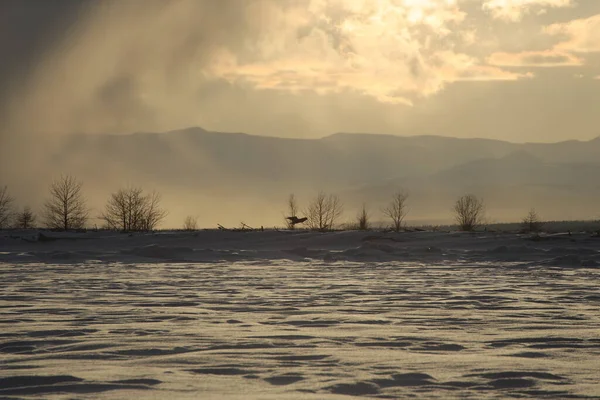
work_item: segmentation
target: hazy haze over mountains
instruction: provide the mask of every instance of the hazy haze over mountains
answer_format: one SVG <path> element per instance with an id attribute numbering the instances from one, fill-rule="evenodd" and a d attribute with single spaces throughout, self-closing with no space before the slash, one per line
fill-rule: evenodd
<path id="1" fill-rule="evenodd" d="M 546 144 L 520 144 L 484 139 L 460 139 L 431 136 L 400 137 L 384 135 L 339 133 L 319 139 L 290 139 L 208 131 L 197 127 L 165 133 L 138 133 L 127 135 L 72 135 L 64 138 L 56 148 L 37 161 L 41 167 L 34 176 L 20 176 L 28 185 L 9 182 L 19 198 L 43 198 L 48 181 L 62 172 L 71 172 L 84 181 L 86 194 L 98 214 L 109 193 L 126 184 L 137 184 L 149 190 L 159 189 L 170 212 L 166 226 L 179 227 L 185 215 L 198 215 L 201 226 L 211 227 L 217 224 L 238 225 L 241 221 L 254 226 L 281 224 L 287 195 L 294 192 L 304 206 L 319 189 L 340 194 L 346 205 L 345 220 L 351 221 L 362 201 L 371 207 L 374 219 L 380 218 L 380 209 L 394 191 L 402 187 L 410 192 L 409 223 L 448 222 L 452 219 L 450 209 L 455 198 L 469 191 L 486 198 L 490 221 L 519 220 L 530 207 L 536 207 L 544 218 L 597 218 L 597 200 L 600 196 L 600 162 L 596 156 L 600 151 L 600 139 L 584 142 L 574 141 Z"/>

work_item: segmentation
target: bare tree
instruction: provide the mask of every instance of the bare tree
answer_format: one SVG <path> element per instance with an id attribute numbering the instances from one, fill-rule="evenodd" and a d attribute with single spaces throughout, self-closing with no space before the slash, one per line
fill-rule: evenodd
<path id="1" fill-rule="evenodd" d="M 392 220 L 392 228 L 395 232 L 399 232 L 402 228 L 402 223 L 408 212 L 407 204 L 408 194 L 404 191 L 399 191 L 394 194 L 391 202 L 383 209 L 383 213 Z"/>
<path id="2" fill-rule="evenodd" d="M 472 194 L 468 194 L 461 197 L 457 200 L 454 206 L 455 219 L 459 227 L 463 231 L 472 231 L 482 224 L 484 219 L 484 201 Z"/>
<path id="3" fill-rule="evenodd" d="M 8 226 L 9 226 L 11 219 L 13 215 L 12 208 L 12 204 L 14 200 L 9 194 L 7 186 L 3 186 L 5 187 L 0 188 L 0 230 Z"/>
<path id="4" fill-rule="evenodd" d="M 329 194 L 328 196 L 325 192 L 321 191 L 317 195 L 311 202 L 305 212 L 309 228 L 321 231 L 325 231 L 333 229 L 337 220 L 340 218 L 343 212 L 343 204 L 337 195 Z"/>
<path id="5" fill-rule="evenodd" d="M 54 181 L 50 186 L 50 197 L 44 205 L 44 214 L 47 227 L 53 229 L 59 229 L 66 230 L 83 228 L 88 218 L 89 212 L 82 194 L 82 183 L 70 175 L 65 175 Z"/>
<path id="6" fill-rule="evenodd" d="M 290 216 L 285 217 L 286 227 L 291 230 L 295 229 L 295 225 L 296 225 L 295 221 L 299 210 L 296 197 L 292 192 L 289 197 L 287 203 L 287 212 Z"/>
<path id="7" fill-rule="evenodd" d="M 362 209 L 359 212 L 356 217 L 358 229 L 361 230 L 366 230 L 370 229 L 370 216 L 366 206 L 367 205 L 363 203 Z"/>
<path id="8" fill-rule="evenodd" d="M 33 227 L 36 221 L 36 217 L 29 206 L 25 206 L 22 212 L 17 213 L 16 218 L 16 227 L 23 229 L 29 229 Z"/>
<path id="9" fill-rule="evenodd" d="M 104 220 L 108 228 L 126 231 L 147 231 L 154 230 L 167 214 L 160 206 L 161 196 L 156 192 L 146 195 L 144 195 L 142 188 L 130 186 L 120 189 L 111 195 L 100 218 Z"/>
<path id="10" fill-rule="evenodd" d="M 168 212 L 160 207 L 161 196 L 158 192 L 154 191 L 146 197 L 146 204 L 145 211 L 143 217 L 143 224 L 144 230 L 149 231 L 156 229 L 156 228 L 168 214 Z"/>
<path id="11" fill-rule="evenodd" d="M 128 187 L 111 194 L 104 211 L 100 218 L 104 220 L 109 229 L 116 229 L 124 231 L 133 231 L 138 230 L 141 224 L 143 196 L 142 195 L 142 189 L 134 187 Z"/>
<path id="12" fill-rule="evenodd" d="M 189 216 L 187 216 L 184 221 L 183 228 L 184 230 L 189 231 L 193 231 L 197 230 L 197 217 Z"/>
<path id="13" fill-rule="evenodd" d="M 524 217 L 522 221 L 522 225 L 523 231 L 533 233 L 537 233 L 541 231 L 543 226 L 543 222 L 540 219 L 535 209 L 533 207 L 528 213 L 526 217 Z"/>

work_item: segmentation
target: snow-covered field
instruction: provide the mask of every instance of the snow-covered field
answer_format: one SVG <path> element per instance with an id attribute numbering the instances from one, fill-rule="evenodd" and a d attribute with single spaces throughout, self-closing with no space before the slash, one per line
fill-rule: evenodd
<path id="1" fill-rule="evenodd" d="M 237 232 L 205 231 L 132 235 L 101 232 L 74 234 L 45 233 L 41 239 L 36 232 L 0 232 L 0 398 L 116 398 L 329 399 L 356 396 L 383 398 L 554 398 L 600 398 L 600 239 L 586 234 L 544 236 L 535 240 L 526 235 L 485 233 L 472 234 L 421 232 L 395 234 L 375 232 Z"/>

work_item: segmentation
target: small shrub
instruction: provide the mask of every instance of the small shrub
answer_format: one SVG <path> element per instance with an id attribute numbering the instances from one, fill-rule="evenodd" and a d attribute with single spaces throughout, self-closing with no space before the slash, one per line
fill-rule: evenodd
<path id="1" fill-rule="evenodd" d="M 26 206 L 22 212 L 17 213 L 16 218 L 16 227 L 22 229 L 28 229 L 33 228 L 36 220 L 35 214 L 31 211 L 30 207 Z"/>
<path id="2" fill-rule="evenodd" d="M 455 219 L 461 231 L 472 231 L 474 230 L 483 223 L 484 215 L 484 204 L 483 200 L 471 194 L 460 197 L 456 202 L 454 207 Z"/>
<path id="3" fill-rule="evenodd" d="M 189 216 L 187 216 L 184 221 L 183 228 L 184 230 L 189 231 L 193 231 L 197 230 L 197 217 Z"/>
<path id="4" fill-rule="evenodd" d="M 528 213 L 526 217 L 523 218 L 522 223 L 522 231 L 529 233 L 537 233 L 541 232 L 544 224 L 543 224 L 534 208 L 532 208 Z"/>
<path id="5" fill-rule="evenodd" d="M 356 219 L 357 223 L 357 229 L 360 230 L 369 230 L 370 228 L 370 216 L 367 209 L 365 204 L 363 204 L 362 208 L 357 215 Z"/>

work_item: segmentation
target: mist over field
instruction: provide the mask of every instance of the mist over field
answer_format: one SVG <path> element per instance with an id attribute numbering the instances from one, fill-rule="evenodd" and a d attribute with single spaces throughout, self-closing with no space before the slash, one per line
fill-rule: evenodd
<path id="1" fill-rule="evenodd" d="M 82 192 L 92 210 L 90 224 L 103 225 L 98 219 L 110 194 L 127 185 L 137 185 L 149 191 L 156 190 L 162 194 L 162 204 L 170 212 L 161 227 L 180 228 L 186 215 L 196 216 L 200 227 L 237 226 L 242 222 L 255 227 L 282 226 L 288 194 L 294 193 L 301 207 L 301 214 L 319 190 L 337 194 L 344 203 L 345 213 L 338 223 L 353 222 L 360 207 L 366 202 L 373 220 L 384 221 L 382 209 L 398 189 L 409 192 L 407 224 L 452 224 L 454 216 L 451 209 L 456 199 L 466 193 L 474 193 L 485 200 L 488 223 L 520 221 L 533 206 L 546 220 L 593 219 L 598 217 L 597 201 L 600 191 L 597 178 L 600 174 L 600 139 L 584 142 L 566 142 L 550 144 L 518 144 L 493 140 L 461 139 L 428 136 L 402 137 L 362 134 L 338 134 L 319 139 L 287 139 L 205 131 L 199 127 L 166 133 L 142 133 L 127 135 L 74 135 L 63 138 L 59 146 L 33 161 L 42 168 L 35 171 L 22 170 L 9 181 L 9 187 L 16 197 L 39 209 L 47 196 L 47 185 L 60 173 L 70 172 L 84 183 Z"/>

